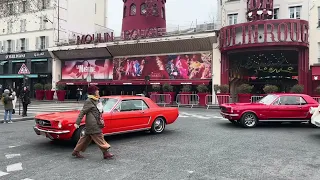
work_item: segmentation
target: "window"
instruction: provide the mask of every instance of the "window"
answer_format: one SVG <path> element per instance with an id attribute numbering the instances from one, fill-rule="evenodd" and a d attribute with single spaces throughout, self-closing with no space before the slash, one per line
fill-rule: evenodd
<path id="1" fill-rule="evenodd" d="M 3 64 L 3 74 L 9 74 L 9 63 L 7 62 Z"/>
<path id="2" fill-rule="evenodd" d="M 320 25 L 320 7 L 318 7 L 318 26 L 317 26 L 319 29 Z"/>
<path id="3" fill-rule="evenodd" d="M 31 65 L 31 73 L 47 73 L 48 69 L 48 62 L 46 61 L 41 61 L 37 62 L 32 62 Z"/>
<path id="4" fill-rule="evenodd" d="M 25 38 L 21 38 L 20 41 L 20 50 L 23 51 L 26 49 L 26 39 Z M 17 50 L 18 50 L 18 49 L 17 48 Z"/>
<path id="5" fill-rule="evenodd" d="M 25 13 L 26 11 L 26 1 L 22 1 L 22 3 L 21 7 L 22 5 L 21 9 L 22 13 Z"/>
<path id="6" fill-rule="evenodd" d="M 273 14 L 273 19 L 279 19 L 278 14 L 279 16 L 279 8 L 276 8 L 272 11 L 274 11 Z"/>
<path id="7" fill-rule="evenodd" d="M 11 40 L 7 40 L 7 52 L 11 52 L 12 51 L 12 47 L 11 49 L 12 45 L 12 41 Z"/>
<path id="8" fill-rule="evenodd" d="M 161 9 L 161 18 L 165 19 L 165 10 L 163 6 Z"/>
<path id="9" fill-rule="evenodd" d="M 146 103 L 142 100 L 124 100 L 120 103 L 119 103 L 115 109 L 115 111 L 123 112 L 130 111 L 135 111 L 144 110 L 149 108 Z"/>
<path id="10" fill-rule="evenodd" d="M 8 3 L 9 15 L 13 15 L 14 13 L 14 7 L 12 3 L 10 3 L 9 5 Z"/>
<path id="11" fill-rule="evenodd" d="M 276 105 L 303 105 L 308 103 L 301 97 L 299 96 L 282 96 L 273 104 Z"/>
<path id="12" fill-rule="evenodd" d="M 123 13 L 123 17 L 126 17 L 126 6 L 124 6 Z"/>
<path id="13" fill-rule="evenodd" d="M 108 98 L 102 98 L 104 99 L 100 99 L 101 104 L 102 102 L 103 108 L 103 112 L 110 112 L 111 110 L 118 101 L 118 99 Z"/>
<path id="14" fill-rule="evenodd" d="M 13 25 L 12 21 L 9 20 L 7 23 L 7 33 L 12 33 Z"/>
<path id="15" fill-rule="evenodd" d="M 130 7 L 130 16 L 132 16 L 136 15 L 136 5 L 134 4 L 133 3 Z"/>
<path id="16" fill-rule="evenodd" d="M 40 25 L 39 29 L 42 30 L 46 29 L 46 25 L 47 21 L 46 22 L 47 17 L 45 16 L 41 16 L 40 19 Z"/>
<path id="17" fill-rule="evenodd" d="M 147 11 L 147 7 L 145 3 L 143 3 L 143 5 L 142 3 L 140 8 L 141 10 L 141 14 L 144 15 L 145 15 Z"/>
<path id="18" fill-rule="evenodd" d="M 26 30 L 26 19 L 22 19 L 21 21 L 20 19 L 20 32 L 25 32 Z"/>
<path id="19" fill-rule="evenodd" d="M 40 49 L 46 49 L 46 37 L 45 36 L 41 36 L 40 39 Z"/>
<path id="20" fill-rule="evenodd" d="M 237 20 L 238 14 L 237 13 L 235 14 L 228 14 L 228 17 L 229 25 L 237 24 Z"/>
<path id="21" fill-rule="evenodd" d="M 294 6 L 296 7 L 291 7 L 289 8 L 290 16 L 291 19 L 300 19 L 301 17 L 301 8 L 303 7 L 299 6 Z"/>
<path id="22" fill-rule="evenodd" d="M 154 4 L 152 8 L 152 15 L 155 16 L 159 16 L 159 12 L 157 4 Z"/>

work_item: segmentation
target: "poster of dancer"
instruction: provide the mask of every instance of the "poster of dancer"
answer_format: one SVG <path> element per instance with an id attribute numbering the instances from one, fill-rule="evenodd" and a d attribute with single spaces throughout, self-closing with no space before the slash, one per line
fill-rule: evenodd
<path id="1" fill-rule="evenodd" d="M 212 53 L 199 53 L 197 54 L 168 55 L 164 56 L 153 56 L 126 58 L 117 58 L 113 60 L 114 65 L 113 76 L 115 80 L 144 79 L 145 75 L 149 75 L 151 79 L 211 79 L 211 73 Z"/>

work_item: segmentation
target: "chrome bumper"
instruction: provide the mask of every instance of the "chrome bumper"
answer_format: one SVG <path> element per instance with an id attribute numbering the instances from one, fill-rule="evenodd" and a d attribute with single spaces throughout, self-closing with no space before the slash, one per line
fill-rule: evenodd
<path id="1" fill-rule="evenodd" d="M 236 117 L 240 115 L 238 114 L 231 114 L 220 112 L 221 115 L 226 116 Z"/>
<path id="2" fill-rule="evenodd" d="M 63 130 L 59 131 L 61 130 L 56 131 L 46 130 L 40 129 L 34 126 L 35 127 L 33 127 L 35 131 L 43 132 L 47 133 L 58 134 L 63 134 L 70 133 L 70 131 L 68 130 Z"/>

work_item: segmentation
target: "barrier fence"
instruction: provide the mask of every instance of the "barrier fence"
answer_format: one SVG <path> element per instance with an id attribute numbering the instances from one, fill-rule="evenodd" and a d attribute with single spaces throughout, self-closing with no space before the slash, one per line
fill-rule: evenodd
<path id="1" fill-rule="evenodd" d="M 172 104 L 172 99 L 170 94 L 151 94 L 150 97 L 150 99 L 156 103 L 156 104 L 164 106 L 171 104 Z"/>
<path id="2" fill-rule="evenodd" d="M 194 105 L 198 105 L 199 103 L 199 96 L 196 94 L 178 94 L 176 97 L 176 105 L 177 103 L 178 107 L 183 106 L 191 106 L 191 109 Z"/>
<path id="3" fill-rule="evenodd" d="M 258 101 L 264 97 L 265 96 L 251 96 L 251 103 L 257 102 Z"/>
<path id="4" fill-rule="evenodd" d="M 205 98 L 205 105 L 207 106 L 207 110 L 208 108 L 214 106 L 212 107 L 220 106 L 220 105 L 225 103 L 229 103 L 231 102 L 230 95 L 218 95 L 214 96 L 212 95 L 207 95 Z"/>

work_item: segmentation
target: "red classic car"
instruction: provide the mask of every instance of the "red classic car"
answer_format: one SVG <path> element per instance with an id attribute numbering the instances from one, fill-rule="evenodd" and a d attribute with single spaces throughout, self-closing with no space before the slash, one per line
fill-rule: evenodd
<path id="1" fill-rule="evenodd" d="M 172 124 L 178 118 L 179 114 L 178 108 L 160 107 L 149 98 L 138 96 L 106 96 L 99 98 L 103 106 L 103 117 L 106 125 L 102 132 L 106 135 L 125 133 L 136 131 L 150 131 L 156 134 L 164 132 L 166 124 Z M 35 116 L 35 123 L 34 130 L 37 135 L 42 135 L 52 140 L 71 140 L 75 142 L 85 133 L 85 117 L 82 121 L 79 129 L 75 129 L 74 124 L 81 110 L 73 110 L 71 111 L 59 112 L 44 114 L 42 114 Z"/>
<path id="2" fill-rule="evenodd" d="M 249 128 L 255 127 L 258 122 L 289 122 L 293 123 L 310 122 L 311 116 L 312 116 L 309 112 L 310 107 L 318 107 L 319 103 L 311 97 L 307 95 L 303 94 L 283 94 L 270 94 L 264 97 L 257 102 L 253 103 L 234 103 L 222 104 L 220 107 L 221 111 L 221 115 L 228 120 L 233 123 L 240 124 L 244 127 Z"/>

